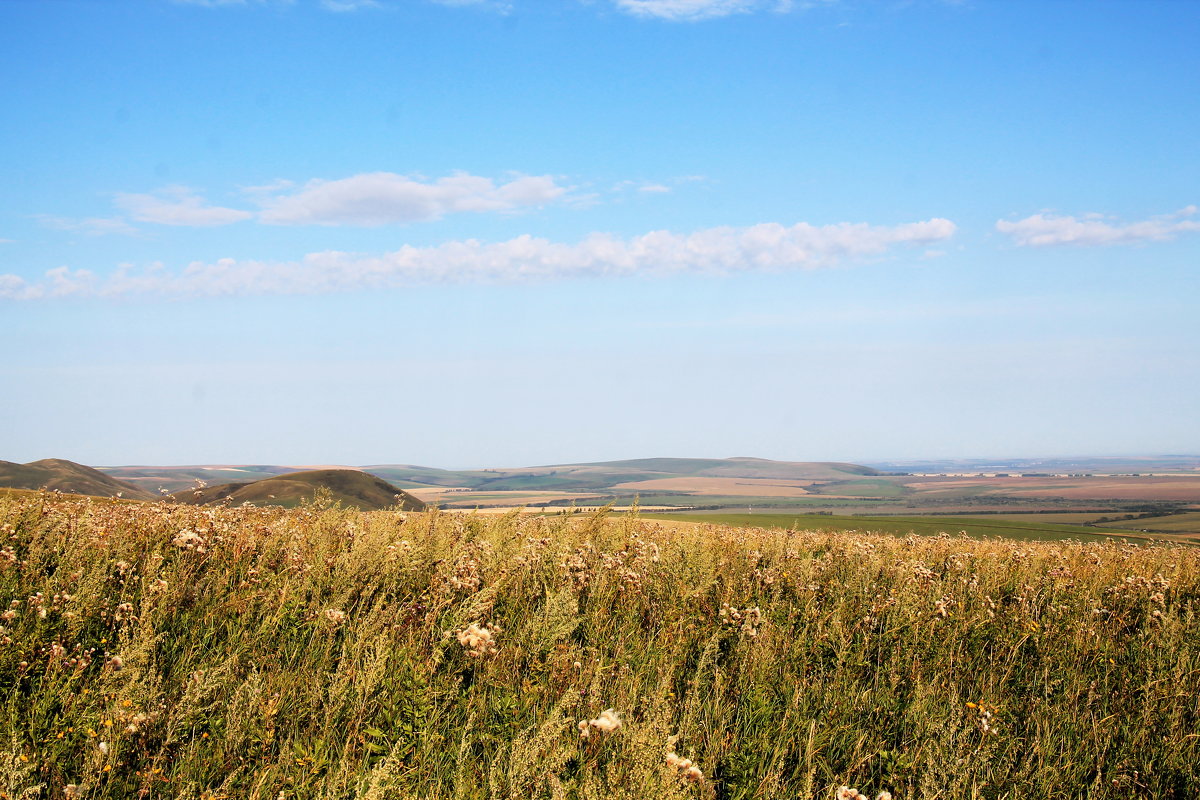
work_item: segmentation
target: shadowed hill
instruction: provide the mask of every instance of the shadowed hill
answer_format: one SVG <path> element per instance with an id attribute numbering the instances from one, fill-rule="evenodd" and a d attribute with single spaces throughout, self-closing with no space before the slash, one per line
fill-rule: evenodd
<path id="1" fill-rule="evenodd" d="M 25 464 L 0 461 L 0 487 L 35 490 L 44 488 L 74 494 L 110 497 L 119 494 L 125 498 L 145 500 L 154 499 L 154 495 L 136 486 L 111 477 L 95 469 L 65 459 L 45 459 Z"/>
<path id="2" fill-rule="evenodd" d="M 366 510 L 376 510 L 398 506 L 404 510 L 424 510 L 425 504 L 402 490 L 370 474 L 355 470 L 327 469 L 296 472 L 247 483 L 234 483 L 196 489 L 183 490 L 171 496 L 178 501 L 195 505 L 205 505 L 226 502 L 235 505 L 246 503 L 262 506 L 269 505 L 292 507 L 314 499 L 322 489 L 326 491 L 331 499 L 345 506 Z"/>

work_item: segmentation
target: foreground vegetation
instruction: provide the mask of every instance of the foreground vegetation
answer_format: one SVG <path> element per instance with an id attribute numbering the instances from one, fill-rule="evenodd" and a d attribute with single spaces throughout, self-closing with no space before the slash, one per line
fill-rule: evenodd
<path id="1" fill-rule="evenodd" d="M 832 798 L 841 786 L 903 798 L 1193 798 L 1200 794 L 1200 553 L 1183 547 L 1029 542 L 669 525 L 632 517 L 502 516 L 353 511 L 316 505 L 294 510 L 101 503 L 42 495 L 0 497 L 0 699 L 0 792 L 4 797 L 173 798 Z"/>

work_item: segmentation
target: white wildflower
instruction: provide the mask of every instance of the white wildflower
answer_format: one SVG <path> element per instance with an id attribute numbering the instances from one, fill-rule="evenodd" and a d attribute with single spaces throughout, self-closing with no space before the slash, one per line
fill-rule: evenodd
<path id="1" fill-rule="evenodd" d="M 496 643 L 494 634 L 499 631 L 498 627 L 493 625 L 491 629 L 477 623 L 473 623 L 464 629 L 457 631 L 455 635 L 459 642 L 467 651 L 467 655 L 473 658 L 479 658 L 497 653 L 499 649 Z"/>
<path id="2" fill-rule="evenodd" d="M 578 725 L 582 739 L 588 739 L 593 729 L 605 734 L 614 732 L 622 726 L 622 722 L 612 707 L 603 711 L 595 720 L 581 720 Z"/>
<path id="3" fill-rule="evenodd" d="M 193 530 L 185 529 L 180 531 L 172 540 L 172 544 L 178 548 L 201 553 L 205 552 L 207 543 L 203 536 Z"/>
<path id="4" fill-rule="evenodd" d="M 692 760 L 678 756 L 675 752 L 668 752 L 666 758 L 668 766 L 674 768 L 677 772 L 680 778 L 691 783 L 698 783 L 703 781 L 703 772 Z"/>

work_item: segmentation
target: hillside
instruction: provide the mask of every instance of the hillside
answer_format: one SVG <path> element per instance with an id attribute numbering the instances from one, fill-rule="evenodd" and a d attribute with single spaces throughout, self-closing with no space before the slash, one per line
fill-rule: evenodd
<path id="1" fill-rule="evenodd" d="M 154 495 L 134 485 L 117 479 L 95 469 L 65 459 L 45 459 L 24 464 L 0 461 L 0 487 L 31 490 L 44 489 L 57 490 L 65 493 L 109 497 L 119 495 L 132 499 L 154 499 Z"/>
<path id="2" fill-rule="evenodd" d="M 348 507 L 363 510 L 379 510 L 399 506 L 404 510 L 424 510 L 425 504 L 402 490 L 368 473 L 345 469 L 325 469 L 296 472 L 247 483 L 232 483 L 209 487 L 182 490 L 171 495 L 177 501 L 194 505 L 208 505 L 221 503 L 292 507 L 314 499 L 321 490 L 327 490 L 330 499 Z"/>
<path id="3" fill-rule="evenodd" d="M 305 469 L 297 466 L 261 465 L 191 465 L 187 466 L 103 466 L 97 468 L 107 475 L 140 487 L 157 496 L 162 488 L 173 493 L 187 488 L 228 483 L 247 483 Z"/>
<path id="4" fill-rule="evenodd" d="M 790 480 L 842 480 L 854 477 L 879 475 L 879 471 L 869 467 L 841 462 L 789 462 L 749 457 L 735 457 L 722 459 L 652 458 L 605 462 L 577 465 L 567 465 L 567 468 L 594 468 L 614 470 L 627 469 L 642 472 L 655 472 L 673 475 L 704 477 L 725 477 L 764 478 Z"/>

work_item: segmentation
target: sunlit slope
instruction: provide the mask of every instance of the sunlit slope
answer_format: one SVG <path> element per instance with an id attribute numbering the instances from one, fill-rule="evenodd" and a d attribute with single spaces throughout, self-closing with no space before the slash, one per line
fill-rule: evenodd
<path id="1" fill-rule="evenodd" d="M 225 502 L 234 505 L 246 503 L 259 506 L 272 505 L 290 507 L 314 500 L 321 492 L 327 492 L 330 499 L 347 507 L 365 510 L 377 510 L 399 506 L 405 510 L 423 510 L 424 503 L 400 489 L 373 475 L 355 470 L 328 469 L 297 472 L 248 483 L 235 483 L 180 491 L 172 495 L 177 501 L 198 505 L 205 505 Z"/>
<path id="2" fill-rule="evenodd" d="M 0 461 L 0 487 L 35 490 L 44 488 L 74 494 L 108 497 L 120 494 L 124 497 L 135 499 L 152 499 L 151 494 L 131 484 L 118 480 L 92 468 L 65 459 L 45 459 L 24 464 Z"/>

